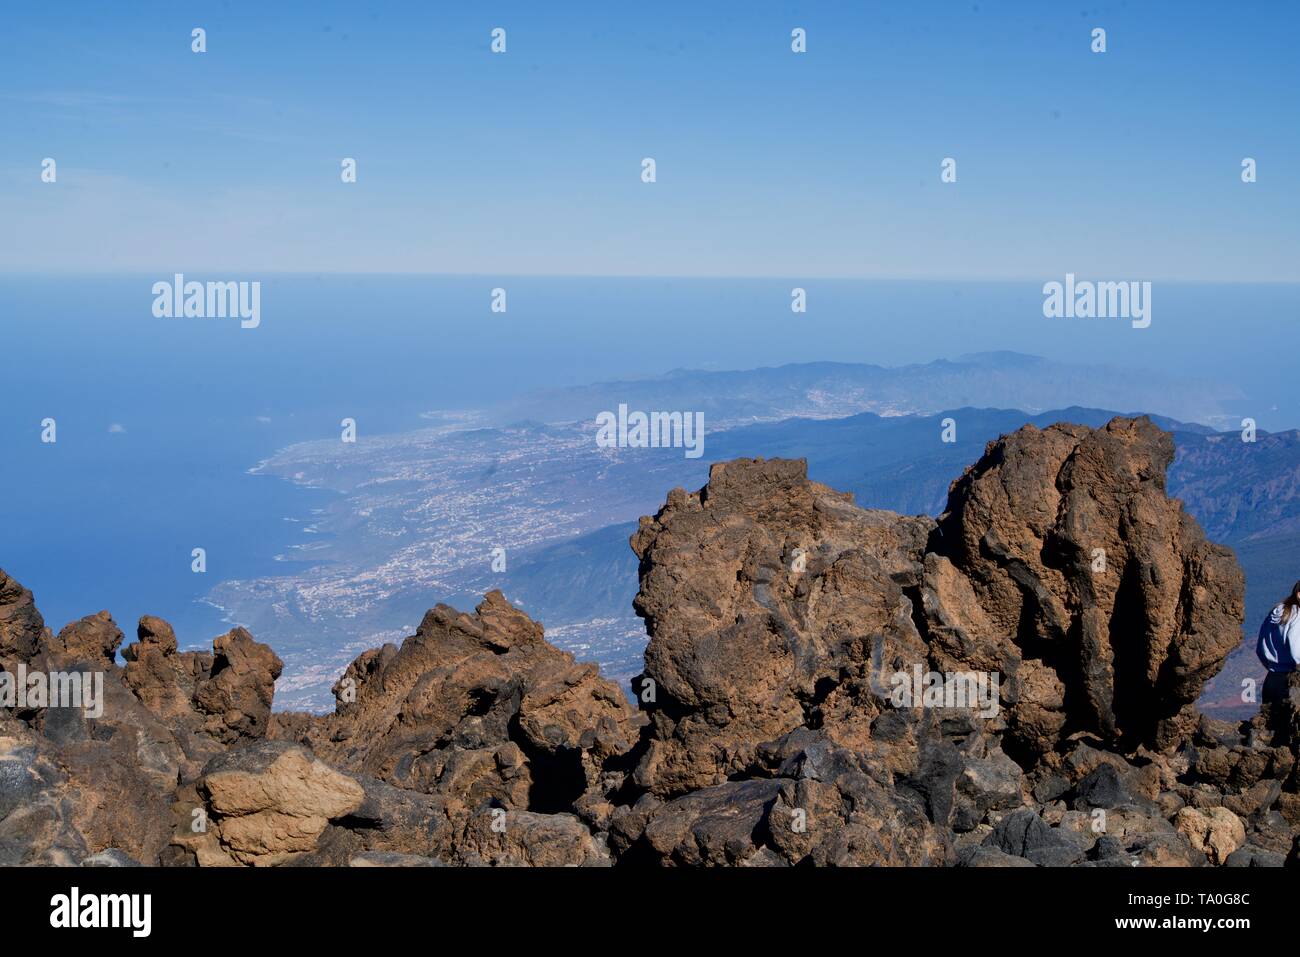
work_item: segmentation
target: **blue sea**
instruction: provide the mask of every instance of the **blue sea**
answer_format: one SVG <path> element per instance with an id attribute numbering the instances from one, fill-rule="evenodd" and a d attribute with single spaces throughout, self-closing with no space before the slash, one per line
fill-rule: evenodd
<path id="1" fill-rule="evenodd" d="M 228 626 L 200 599 L 220 580 L 273 574 L 327 494 L 247 472 L 273 451 L 300 440 L 338 436 L 340 419 L 353 417 L 364 435 L 427 426 L 424 411 L 475 408 L 524 391 L 689 368 L 736 369 L 827 359 L 893 365 L 992 350 L 1012 350 L 1058 359 L 1178 372 L 1191 380 L 1237 384 L 1248 397 L 1242 408 L 1268 430 L 1300 426 L 1300 383 L 1287 359 L 1300 319 L 1300 285 L 1154 284 L 1152 327 L 1134 331 L 1127 322 L 1046 320 L 1040 282 L 1015 283 L 367 276 L 192 276 L 186 278 L 261 280 L 261 327 L 241 330 L 237 320 L 155 319 L 151 283 L 171 276 L 0 278 L 0 565 L 33 590 L 51 628 L 106 607 L 130 634 L 139 614 L 158 614 L 172 621 L 184 646 L 200 646 Z M 791 287 L 807 288 L 808 313 L 791 314 Z M 507 313 L 488 309 L 494 286 L 507 289 Z M 193 547 L 207 549 L 207 573 L 190 572 Z M 56 419 L 58 442 L 41 443 L 41 420 Z"/>

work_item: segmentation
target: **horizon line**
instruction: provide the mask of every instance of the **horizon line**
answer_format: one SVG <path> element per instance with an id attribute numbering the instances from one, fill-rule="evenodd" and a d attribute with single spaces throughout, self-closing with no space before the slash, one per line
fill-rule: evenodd
<path id="1" fill-rule="evenodd" d="M 244 272 L 279 277 L 399 278 L 498 278 L 548 279 L 673 280 L 772 282 L 780 281 L 817 282 L 948 283 L 1029 284 L 1055 280 L 1055 276 L 1010 276 L 988 277 L 931 276 L 773 275 L 662 273 L 572 273 L 488 272 L 472 271 L 454 272 L 392 270 L 319 270 L 285 269 L 258 270 L 239 267 L 204 267 L 166 268 L 167 274 Z M 119 270 L 98 269 L 0 270 L 0 280 L 73 277 L 102 278 L 157 277 L 160 273 L 141 269 Z M 1212 285 L 1300 285 L 1300 277 L 1285 279 L 1244 279 L 1168 276 L 1156 276 L 1129 280 L 1108 278 L 1104 281 L 1136 281 Z M 1066 269 L 1058 275 L 1072 273 L 1086 277 L 1090 274 Z"/>

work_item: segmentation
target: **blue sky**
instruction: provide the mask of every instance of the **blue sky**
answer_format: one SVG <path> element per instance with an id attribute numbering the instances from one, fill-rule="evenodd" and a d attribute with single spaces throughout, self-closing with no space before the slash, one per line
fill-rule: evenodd
<path id="1" fill-rule="evenodd" d="M 1072 272 L 1108 278 L 1300 281 L 1300 3 L 518 3 L 171 3 L 6 5 L 0 35 L 0 272 L 170 272 L 177 270 L 519 274 L 1051 279 Z M 949 155 L 958 161 L 958 183 L 941 184 L 938 164 Z M 357 158 L 359 183 L 340 183 L 341 158 Z M 489 53 L 491 28 L 507 29 L 508 53 Z M 1255 157 L 1260 181 L 1241 184 L 1240 161 Z M 791 28 L 807 29 L 808 53 L 790 52 Z M 58 183 L 40 183 L 40 161 L 57 159 Z M 190 30 L 207 29 L 208 53 L 191 53 Z M 658 183 L 639 181 L 644 156 L 658 161 Z M 1108 52 L 1089 51 L 1092 28 L 1107 29 Z"/>

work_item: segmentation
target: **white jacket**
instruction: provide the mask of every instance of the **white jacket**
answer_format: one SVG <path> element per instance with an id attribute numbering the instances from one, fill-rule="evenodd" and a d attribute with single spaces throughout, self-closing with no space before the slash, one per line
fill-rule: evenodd
<path id="1" fill-rule="evenodd" d="M 1257 647 L 1257 656 L 1270 672 L 1288 672 L 1295 671 L 1300 657 L 1300 608 L 1288 620 L 1283 622 L 1284 604 L 1279 604 L 1274 608 L 1261 627 Z"/>

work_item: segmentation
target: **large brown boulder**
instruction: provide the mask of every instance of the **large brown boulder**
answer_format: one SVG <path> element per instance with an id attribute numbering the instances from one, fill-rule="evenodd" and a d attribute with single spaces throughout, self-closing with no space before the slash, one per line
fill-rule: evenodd
<path id="1" fill-rule="evenodd" d="M 1265 815 L 1273 798 L 1258 785 L 1267 768 L 1290 767 L 1267 740 L 1192 742 L 1200 720 L 1191 702 L 1240 639 L 1243 581 L 1230 550 L 1210 543 L 1164 487 L 1173 441 L 1146 419 L 1116 419 L 1100 430 L 1070 425 L 1024 429 L 998 440 L 952 487 L 947 511 L 938 521 L 856 508 L 849 497 L 808 480 L 803 461 L 738 460 L 713 466 L 708 485 L 693 495 L 675 489 L 658 515 L 643 520 L 631 543 L 642 564 L 636 605 L 651 635 L 638 698 L 652 720 L 627 799 L 612 817 L 610 846 L 630 859 L 687 864 L 854 864 L 989 863 L 1008 857 L 1040 863 L 1205 863 L 1205 856 L 1170 821 L 1187 801 L 1230 800 Z M 1020 843 L 991 836 L 1000 822 L 1022 809 L 1032 826 Z M 1279 843 L 1277 825 L 1261 820 L 1257 841 Z M 1114 825 L 1101 841 L 1091 823 L 1097 809 Z M 918 699 L 895 694 L 924 685 L 938 693 Z"/>
<path id="2" fill-rule="evenodd" d="M 906 590 L 920 585 L 923 547 L 934 522 L 854 507 L 851 497 L 807 480 L 805 462 L 757 459 L 714 465 L 708 486 L 693 495 L 675 489 L 658 515 L 643 520 L 631 543 L 641 562 L 641 586 L 634 603 L 650 634 L 639 697 L 653 724 L 649 747 L 636 772 L 636 784 L 662 797 L 720 784 L 756 763 L 758 746 L 806 725 L 821 728 L 833 743 L 858 751 L 872 750 L 871 723 L 887 708 L 888 675 L 927 660 L 926 646 L 915 626 Z"/>
<path id="3" fill-rule="evenodd" d="M 953 813 L 962 758 L 955 749 L 941 769 L 927 757 L 944 741 L 935 721 L 891 705 L 892 676 L 928 662 L 926 643 L 914 624 L 910 594 L 920 585 L 924 544 L 934 525 L 930 519 L 857 509 L 849 496 L 808 481 L 803 461 L 739 460 L 713 466 L 708 486 L 693 495 L 675 489 L 658 515 L 643 520 L 631 543 L 642 564 L 641 588 L 634 603 L 651 635 L 637 697 L 653 723 L 632 783 L 665 804 L 639 802 L 634 810 L 616 815 L 612 833 L 615 848 L 636 858 L 679 864 L 937 864 L 952 857 L 945 829 Z M 982 721 L 964 723 L 960 737 L 983 741 Z"/>
<path id="4" fill-rule="evenodd" d="M 173 847 L 189 852 L 200 866 L 276 866 L 312 852 L 331 821 L 342 818 L 362 805 L 366 793 L 355 780 L 331 768 L 300 747 L 284 742 L 264 742 L 258 745 L 243 747 L 214 758 L 204 770 L 196 789 L 203 802 L 191 816 L 194 826 L 177 838 Z"/>
<path id="5" fill-rule="evenodd" d="M 922 603 L 933 650 L 945 667 L 998 668 L 1009 679 L 1007 691 L 1015 750 L 1028 757 L 1043 755 L 1068 734 L 1084 730 L 1119 748 L 1166 747 L 1196 727 L 1195 698 L 1240 640 L 1245 580 L 1229 548 L 1209 543 L 1197 524 L 1165 490 L 1165 473 L 1174 453 L 1172 437 L 1144 418 L 1113 420 L 1101 429 L 1059 423 L 1041 431 L 1030 425 L 989 444 L 984 456 L 953 484 L 927 559 Z"/>

